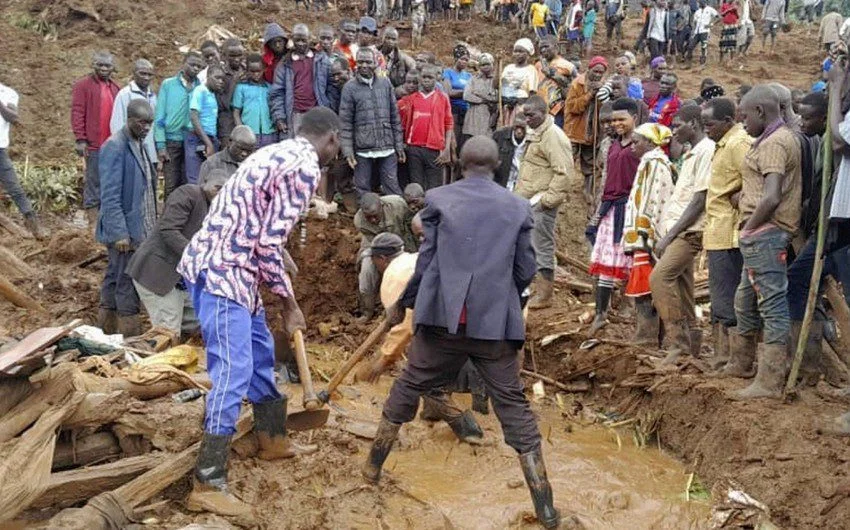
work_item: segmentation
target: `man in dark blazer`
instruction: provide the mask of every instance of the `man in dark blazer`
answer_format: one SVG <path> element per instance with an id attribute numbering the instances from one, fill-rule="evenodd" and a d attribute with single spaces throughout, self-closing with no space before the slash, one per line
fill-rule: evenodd
<path id="1" fill-rule="evenodd" d="M 203 186 L 188 184 L 179 187 L 168 196 L 162 215 L 153 231 L 137 250 L 128 264 L 127 271 L 150 318 L 152 326 L 166 328 L 179 338 L 181 331 L 192 334 L 199 325 L 192 306 L 191 298 L 182 283 L 182 279 L 176 269 L 185 248 L 192 237 L 200 228 L 212 200 L 230 176 L 224 169 L 217 169 L 209 173 Z"/>
<path id="2" fill-rule="evenodd" d="M 518 176 L 520 159 L 525 148 L 525 142 L 526 124 L 524 114 L 519 110 L 514 117 L 513 125 L 496 130 L 492 136 L 498 147 L 499 161 L 499 166 L 495 172 L 494 181 L 500 185 L 513 190 Z"/>
<path id="3" fill-rule="evenodd" d="M 143 144 L 144 140 L 151 128 L 153 120 L 153 110 L 146 100 L 132 100 L 128 105 L 126 125 L 109 138 L 99 150 L 100 208 L 96 232 L 96 239 L 107 246 L 107 266 L 101 290 L 98 324 L 106 334 L 118 332 L 126 336 L 140 335 L 139 309 L 139 299 L 126 269 L 134 250 L 138 248 L 152 230 L 156 222 L 156 169 Z"/>
<path id="4" fill-rule="evenodd" d="M 372 448 L 362 471 L 367 481 L 378 482 L 381 469 L 402 424 L 414 419 L 421 394 L 453 383 L 464 364 L 470 360 L 480 372 L 503 430 L 506 443 L 517 451 L 539 520 L 546 528 L 555 528 L 559 522 L 542 458 L 540 433 L 520 381 L 517 351 L 526 338 L 520 296 L 536 273 L 535 255 L 531 242 L 532 216 L 530 203 L 493 182 L 493 173 L 500 163 L 495 141 L 478 135 L 467 141 L 460 152 L 464 180 L 428 191 L 421 215 L 425 236 L 413 275 L 399 301 L 387 310 L 390 322 L 399 323 L 406 309 L 413 308 L 416 331 L 408 353 L 408 364 L 391 389 Z"/>

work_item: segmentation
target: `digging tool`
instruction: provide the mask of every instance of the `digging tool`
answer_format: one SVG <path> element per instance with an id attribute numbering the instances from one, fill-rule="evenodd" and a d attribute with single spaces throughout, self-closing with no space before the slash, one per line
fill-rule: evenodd
<path id="1" fill-rule="evenodd" d="M 391 326 L 388 320 L 384 319 L 369 335 L 361 345 L 352 355 L 331 379 L 326 390 L 320 391 L 317 398 L 323 403 L 328 403 L 331 396 L 337 387 L 348 374 L 374 347 Z"/>
<path id="2" fill-rule="evenodd" d="M 306 350 L 302 330 L 296 330 L 293 334 L 294 350 L 303 392 L 302 402 L 305 410 L 289 414 L 287 418 L 287 427 L 294 431 L 301 431 L 315 429 L 326 424 L 329 414 L 329 409 L 320 409 L 322 403 L 315 393 L 313 386 L 306 354 Z"/>

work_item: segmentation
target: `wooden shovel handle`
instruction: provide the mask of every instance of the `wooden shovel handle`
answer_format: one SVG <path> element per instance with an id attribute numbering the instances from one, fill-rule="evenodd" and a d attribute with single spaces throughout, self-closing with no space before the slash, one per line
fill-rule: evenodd
<path id="1" fill-rule="evenodd" d="M 306 354 L 306 349 L 303 334 L 301 330 L 296 330 L 293 334 L 294 350 L 300 378 L 303 390 L 303 405 L 306 410 L 316 410 L 321 407 L 321 403 L 316 395 L 314 390 L 310 372 Z"/>
<path id="2" fill-rule="evenodd" d="M 332 378 L 329 383 L 326 392 L 329 398 L 332 395 L 336 388 L 348 374 L 365 356 L 369 354 L 376 344 L 391 327 L 388 320 L 384 319 L 369 335 L 361 345 L 344 364 Z"/>

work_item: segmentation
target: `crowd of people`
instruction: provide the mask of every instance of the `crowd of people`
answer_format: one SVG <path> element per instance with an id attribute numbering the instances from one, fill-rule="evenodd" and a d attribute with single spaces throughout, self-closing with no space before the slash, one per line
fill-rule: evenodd
<path id="1" fill-rule="evenodd" d="M 177 336 L 202 331 L 212 380 L 194 488 L 187 506 L 234 516 L 248 508 L 226 490 L 227 451 L 243 395 L 253 402 L 262 458 L 289 457 L 313 451 L 286 438 L 286 399 L 275 387 L 275 351 L 257 286 L 262 283 L 283 300 L 286 333 L 304 326 L 290 283 L 297 269 L 283 247 L 314 194 L 327 203 L 356 196 L 354 226 L 362 238 L 358 259 L 358 318 L 367 323 L 382 305 L 393 325 L 379 355 L 357 373 L 372 382 L 409 351 L 408 366 L 391 393 L 363 475 L 375 482 L 401 424 L 412 419 L 422 394 L 429 418 L 446 420 L 460 440 L 475 444 L 484 436 L 470 411 L 461 411 L 448 395 L 453 390 L 473 393 L 473 410 L 485 413 L 491 400 L 510 444 L 518 451 L 540 521 L 550 528 L 558 523 L 540 451 L 540 436 L 521 389 L 515 352 L 525 338 L 521 302 L 536 311 L 555 302 L 556 224 L 574 186 L 583 192 L 577 208 L 586 213 L 596 312 L 587 332 L 592 336 L 605 328 L 616 292 L 634 300 L 635 343 L 660 351 L 662 366 L 702 352 L 695 306 L 694 273 L 703 250 L 708 262 L 714 369 L 723 376 L 755 379 L 734 398 L 779 398 L 801 330 L 814 263 L 822 181 L 830 176 L 824 273 L 836 277 L 850 298 L 850 106 L 845 23 L 837 12 L 824 15 L 818 37 L 830 61 L 810 91 L 772 83 L 731 88 L 704 78 L 698 94 L 681 94 L 676 62 L 689 61 L 698 45 L 704 63 L 712 25 L 721 20 L 720 59 L 747 52 L 754 33 L 749 0 L 724 1 L 717 10 L 705 2 L 661 1 L 644 6 L 644 26 L 635 48 L 610 60 L 589 54 L 599 8 L 609 37 L 619 39 L 626 10 L 623 0 L 493 4 L 504 17 L 516 17 L 527 9 L 534 36 L 517 39 L 502 69 L 491 54 L 458 42 L 444 66 L 430 51 L 402 52 L 396 28 L 378 25 L 385 15 L 414 17 L 413 46 L 421 46 L 422 26 L 438 11 L 430 0 L 387 5 L 375 0 L 372 16 L 342 21 L 339 27 L 267 24 L 260 50 L 250 51 L 240 39 L 208 42 L 185 54 L 180 70 L 153 89 L 156 67 L 145 58 L 133 62 L 132 80 L 122 88 L 113 79 L 115 60 L 107 51 L 94 54 L 91 73 L 73 85 L 71 119 L 76 151 L 85 161 L 83 204 L 99 242 L 109 249 L 97 323 L 107 334 L 140 335 L 142 304 L 153 326 Z M 7 155 L 9 125 L 17 120 L 18 94 L 0 84 L 0 177 L 34 234 L 43 235 Z M 821 349 L 832 328 L 820 306 L 809 332 L 800 378 L 815 382 L 821 372 Z M 762 12 L 764 43 L 785 23 L 786 0 L 766 0 Z M 157 200 L 158 174 L 163 176 L 164 207 Z M 832 168 L 824 168 L 828 149 L 835 154 Z M 850 415 L 840 428 L 850 435 Z"/>

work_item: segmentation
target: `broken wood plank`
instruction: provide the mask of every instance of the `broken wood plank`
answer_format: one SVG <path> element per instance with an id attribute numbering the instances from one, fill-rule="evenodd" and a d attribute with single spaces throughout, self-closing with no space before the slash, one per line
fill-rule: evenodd
<path id="1" fill-rule="evenodd" d="M 561 390 L 572 393 L 575 392 L 586 392 L 590 390 L 590 383 L 586 381 L 574 382 L 568 385 L 555 380 L 546 376 L 524 369 L 522 369 L 520 374 L 536 378 Z"/>
<path id="2" fill-rule="evenodd" d="M 826 280 L 825 294 L 832 309 L 832 315 L 835 321 L 839 331 L 836 345 L 837 347 L 835 352 L 845 365 L 850 366 L 850 310 L 838 285 L 834 278 L 830 276 Z"/>
<path id="3" fill-rule="evenodd" d="M 121 451 L 116 437 L 110 432 L 100 431 L 87 436 L 78 437 L 75 441 L 58 443 L 54 452 L 52 470 L 59 470 L 102 462 L 120 455 Z"/>
<path id="4" fill-rule="evenodd" d="M 0 269 L 6 274 L 15 278 L 32 278 L 36 277 L 36 273 L 34 269 L 13 253 L 3 246 L 0 246 Z"/>
<path id="5" fill-rule="evenodd" d="M 109 491 L 126 483 L 163 462 L 168 455 L 164 453 L 154 453 L 138 456 L 125 458 L 109 463 L 95 466 L 64 471 L 52 474 L 46 492 L 32 505 L 36 508 L 59 507 L 66 507 L 91 498 L 105 491 Z"/>
<path id="6" fill-rule="evenodd" d="M 60 327 L 49 327 L 41 328 L 29 334 L 22 340 L 4 352 L 0 353 L 0 372 L 7 372 L 19 363 L 30 357 L 39 355 L 44 349 L 53 344 L 63 337 L 67 335 L 83 321 L 76 319 L 68 324 Z"/>
<path id="7" fill-rule="evenodd" d="M 6 215 L 0 212 L 0 226 L 13 236 L 24 239 L 31 239 L 34 237 L 30 233 Z"/>
<path id="8" fill-rule="evenodd" d="M 85 268 L 94 263 L 101 260 L 106 259 L 107 255 L 105 251 L 100 251 L 95 254 L 77 263 L 73 268 Z"/>
<path id="9" fill-rule="evenodd" d="M 589 264 L 580 259 L 570 256 L 565 253 L 560 251 L 556 251 L 555 254 L 558 262 L 569 265 L 574 269 L 583 273 L 589 276 Z"/>
<path id="10" fill-rule="evenodd" d="M 38 302 L 28 295 L 23 292 L 4 276 L 0 274 L 0 296 L 1 296 L 16 306 L 43 313 L 48 313 Z"/>

